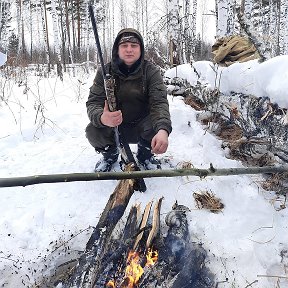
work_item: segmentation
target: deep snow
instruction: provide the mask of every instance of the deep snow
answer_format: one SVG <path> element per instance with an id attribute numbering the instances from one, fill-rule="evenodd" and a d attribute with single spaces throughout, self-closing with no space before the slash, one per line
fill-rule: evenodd
<path id="1" fill-rule="evenodd" d="M 142 207 L 149 201 L 164 196 L 162 212 L 163 216 L 169 211 L 176 200 L 181 204 L 188 206 L 191 210 L 188 216 L 192 241 L 203 244 L 208 253 L 207 265 L 216 276 L 216 281 L 227 281 L 219 284 L 218 287 L 251 287 L 255 288 L 288 287 L 288 256 L 287 209 L 277 211 L 282 200 L 277 198 L 274 192 L 264 191 L 258 184 L 261 176 L 235 176 L 209 177 L 201 180 L 197 177 L 159 178 L 145 179 L 148 189 L 146 193 L 135 192 L 129 204 L 141 203 Z M 74 77 L 65 74 L 63 82 L 56 78 L 42 78 L 35 76 L 29 76 L 19 85 L 0 76 L 1 95 L 5 97 L 0 103 L 0 178 L 45 174 L 84 172 L 91 172 L 100 155 L 95 153 L 85 137 L 84 131 L 88 121 L 85 108 L 85 103 L 94 75 L 88 75 L 83 72 Z M 0 188 L 0 207 L 1 211 L 0 224 L 0 287 L 31 287 L 36 283 L 41 285 L 42 275 L 48 274 L 66 259 L 68 246 L 73 256 L 77 254 L 77 250 L 83 250 L 91 232 L 110 195 L 116 186 L 117 180 L 45 184 L 22 187 Z M 284 108 L 288 108 L 288 56 L 280 56 L 261 64 L 256 61 L 233 65 L 227 68 L 217 68 L 210 62 L 202 61 L 193 64 L 201 76 L 201 81 L 217 87 L 226 94 L 232 91 L 248 93 L 261 97 L 267 96 Z M 226 158 L 226 152 L 221 147 L 221 141 L 206 131 L 196 119 L 198 112 L 185 105 L 182 98 L 169 96 L 170 108 L 173 126 L 168 151 L 161 157 L 168 158 L 174 166 L 184 161 L 190 161 L 196 168 L 208 168 L 211 162 L 215 168 L 243 167 L 240 162 Z M 216 214 L 196 208 L 193 193 L 207 190 L 213 193 L 222 200 L 225 206 L 222 213 Z M 198 79 L 189 65 L 177 66 L 177 76 L 186 78 L 193 84 Z M 175 68 L 166 72 L 166 76 L 172 77 L 176 72 Z M 137 148 L 131 145 L 133 152 Z"/>

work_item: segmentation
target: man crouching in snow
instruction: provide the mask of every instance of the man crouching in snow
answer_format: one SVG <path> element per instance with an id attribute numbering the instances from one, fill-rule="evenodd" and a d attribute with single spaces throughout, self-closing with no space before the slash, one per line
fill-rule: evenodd
<path id="1" fill-rule="evenodd" d="M 167 93 L 160 71 L 150 62 L 144 59 L 144 45 L 142 36 L 137 30 L 130 28 L 126 28 L 121 30 L 116 37 L 112 50 L 112 61 L 105 65 L 106 73 L 109 73 L 115 80 L 115 93 L 118 111 L 109 112 L 105 91 L 104 82 L 101 69 L 98 69 L 86 103 L 87 111 L 90 122 L 86 129 L 86 137 L 95 150 L 103 155 L 103 158 L 96 163 L 95 172 L 103 172 L 110 171 L 113 165 L 118 159 L 119 154 L 114 137 L 114 127 L 119 126 L 121 133 L 127 143 L 138 144 L 137 158 L 140 164 L 146 169 L 156 168 L 161 169 L 160 162 L 154 157 L 154 153 L 159 154 L 165 153 L 168 147 L 168 137 L 172 130 Z"/>

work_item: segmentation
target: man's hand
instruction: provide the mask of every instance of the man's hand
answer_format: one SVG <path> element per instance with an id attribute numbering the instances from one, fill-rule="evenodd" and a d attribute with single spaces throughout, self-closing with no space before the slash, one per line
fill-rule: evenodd
<path id="1" fill-rule="evenodd" d="M 157 134 L 153 137 L 151 143 L 152 153 L 159 154 L 165 153 L 168 147 L 168 133 L 166 130 L 160 129 Z"/>
<path id="2" fill-rule="evenodd" d="M 106 100 L 105 99 L 105 104 L 104 106 L 103 113 L 100 118 L 102 124 L 109 127 L 114 127 L 118 126 L 122 123 L 123 119 L 122 116 L 122 112 L 119 110 L 112 112 L 109 111 L 108 104 Z"/>

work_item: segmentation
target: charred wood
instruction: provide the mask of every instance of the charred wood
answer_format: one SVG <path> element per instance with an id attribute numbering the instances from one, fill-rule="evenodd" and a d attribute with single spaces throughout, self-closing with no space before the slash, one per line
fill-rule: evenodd
<path id="1" fill-rule="evenodd" d="M 121 183 L 121 181 L 111 196 L 93 233 L 87 244 L 85 253 L 80 257 L 78 264 L 70 278 L 62 287 L 140 287 L 146 288 L 153 287 L 171 287 L 210 288 L 214 281 L 213 275 L 205 266 L 205 261 L 207 254 L 203 247 L 194 243 L 190 243 L 189 228 L 187 217 L 189 210 L 186 206 L 180 205 L 176 202 L 173 206 L 171 211 L 166 215 L 165 222 L 168 227 L 168 230 L 164 238 L 160 230 L 161 222 L 160 218 L 161 206 L 163 198 L 157 200 L 152 211 L 152 202 L 149 202 L 146 206 L 140 222 L 140 204 L 131 208 L 124 227 L 120 233 L 113 233 L 117 223 L 120 218 L 114 215 L 113 209 L 120 204 L 126 207 L 129 200 L 133 192 L 133 183 Z M 135 286 L 130 284 L 130 277 L 125 270 L 129 262 L 129 258 L 131 254 L 131 249 L 134 255 L 139 255 L 139 263 L 141 264 L 143 272 Z M 144 265 L 145 263 L 147 248 L 153 248 L 159 257 L 155 265 Z M 109 208 L 113 214 L 111 218 Z M 126 194 L 120 197 L 119 193 Z M 123 215 L 123 210 L 118 215 Z M 123 193 L 122 188 L 127 191 Z M 135 247 L 137 251 L 133 250 Z"/>
<path id="2" fill-rule="evenodd" d="M 67 282 L 63 284 L 63 287 L 73 287 L 92 288 L 94 285 L 99 273 L 103 255 L 105 255 L 109 248 L 109 241 L 112 233 L 116 225 L 124 213 L 125 210 L 134 191 L 133 187 L 134 183 L 133 180 L 121 180 L 110 197 L 96 227 L 95 228 L 86 246 L 86 249 L 84 253 L 80 258 L 77 265 L 74 270 L 73 273 Z"/>
<path id="3" fill-rule="evenodd" d="M 160 231 L 160 212 L 161 206 L 163 199 L 163 197 L 162 196 L 157 202 L 154 208 L 152 219 L 152 225 L 151 229 L 147 238 L 146 245 L 146 250 L 150 247 L 152 247 L 156 238 L 158 237 L 159 239 Z"/>
<path id="4" fill-rule="evenodd" d="M 182 265 L 182 268 L 175 278 L 175 280 L 170 288 L 179 288 L 177 287 L 186 288 L 210 288 L 214 287 L 214 276 L 205 266 L 205 261 L 207 254 L 206 250 L 201 246 L 196 244 L 192 244 L 190 249 L 190 253 L 180 261 Z"/>
<path id="5" fill-rule="evenodd" d="M 134 245 L 133 250 L 136 250 L 138 247 L 139 243 L 143 238 L 145 226 L 146 228 L 148 221 L 148 219 L 150 212 L 152 204 L 151 200 L 146 206 L 144 211 L 140 225 L 139 230 L 140 231 L 135 241 Z"/>
<path id="6" fill-rule="evenodd" d="M 169 287 L 176 288 L 180 287 L 199 288 L 209 288 L 214 286 L 214 276 L 205 266 L 205 261 L 207 254 L 203 247 L 194 243 L 190 243 L 190 238 L 189 227 L 186 213 L 190 211 L 186 206 L 180 205 L 176 202 L 173 206 L 171 211 L 166 215 L 165 222 L 169 228 L 167 234 L 164 238 L 163 246 L 159 247 L 159 258 L 157 264 L 147 271 L 144 274 L 139 287 L 143 287 L 147 288 L 152 287 Z"/>
<path id="7" fill-rule="evenodd" d="M 119 268 L 125 266 L 125 259 L 127 259 L 128 251 L 132 250 L 135 239 L 137 235 L 138 223 L 139 205 L 131 208 L 124 228 L 119 239 L 111 239 L 109 244 L 109 248 L 106 254 L 102 256 L 102 261 L 98 268 L 97 273 L 95 277 L 95 287 L 104 287 L 109 281 L 114 279 L 123 277 L 123 274 Z"/>

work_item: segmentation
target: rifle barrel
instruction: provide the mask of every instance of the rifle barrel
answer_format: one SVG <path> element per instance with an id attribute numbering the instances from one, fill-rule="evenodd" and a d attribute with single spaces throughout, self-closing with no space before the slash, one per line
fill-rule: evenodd
<path id="1" fill-rule="evenodd" d="M 97 48 L 98 54 L 99 57 L 102 70 L 102 72 L 104 80 L 107 80 L 107 76 L 105 72 L 105 68 L 103 56 L 99 39 L 99 37 L 97 29 L 96 20 L 94 15 L 93 6 L 90 4 L 89 3 L 88 10 L 89 8 L 89 13 L 91 20 L 94 36 Z"/>

